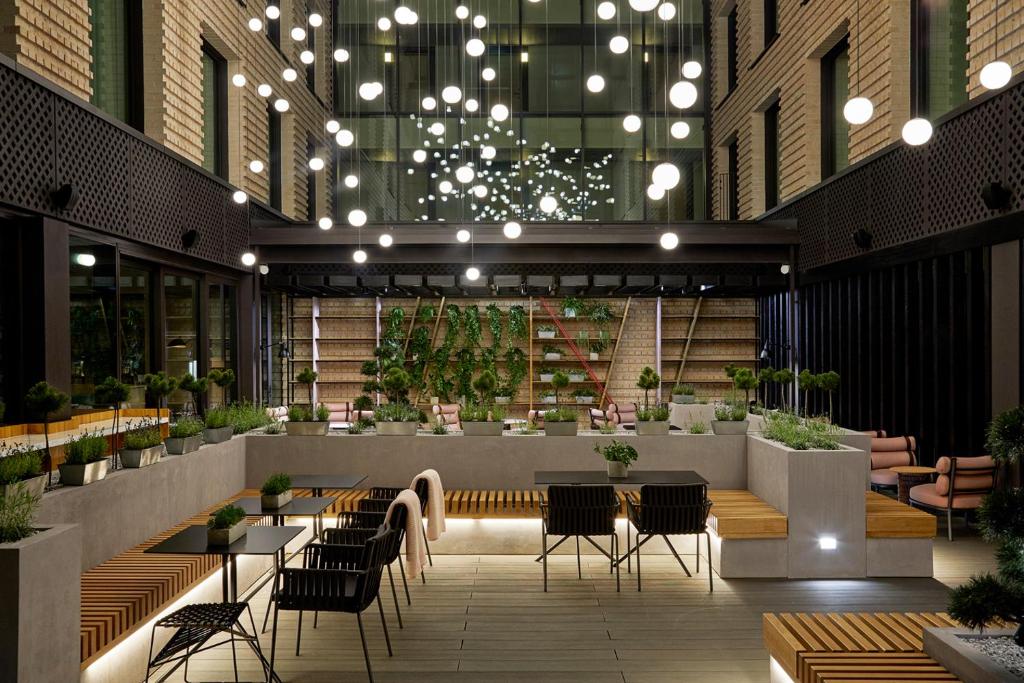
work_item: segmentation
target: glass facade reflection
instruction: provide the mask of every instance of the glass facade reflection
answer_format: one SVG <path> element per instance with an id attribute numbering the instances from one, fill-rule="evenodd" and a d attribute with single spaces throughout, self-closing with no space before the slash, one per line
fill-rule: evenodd
<path id="1" fill-rule="evenodd" d="M 108 377 L 116 375 L 117 359 L 116 340 L 117 304 L 115 251 L 113 247 L 73 237 L 69 239 L 70 247 L 69 272 L 70 305 L 71 401 L 74 406 L 94 406 L 94 388 Z"/>
<path id="2" fill-rule="evenodd" d="M 356 137 L 352 146 L 336 146 L 337 186 L 336 219 L 343 223 L 350 209 L 364 209 L 370 222 L 549 220 L 618 221 L 698 220 L 706 217 L 705 110 L 703 77 L 694 80 L 699 95 L 694 105 L 682 111 L 670 104 L 668 91 L 680 78 L 682 64 L 690 59 L 705 65 L 703 10 L 695 0 L 675 4 L 676 15 L 666 22 L 655 12 L 637 13 L 623 0 L 617 0 L 614 18 L 598 19 L 596 0 L 532 3 L 525 0 L 486 0 L 465 5 L 472 11 L 463 19 L 456 16 L 455 4 L 424 0 L 402 2 L 419 16 L 416 24 L 377 27 L 383 11 L 373 2 L 339 3 L 334 42 L 348 51 L 349 60 L 335 63 L 335 110 L 341 126 Z M 648 197 L 646 190 L 655 164 L 673 162 L 681 170 L 682 182 L 658 201 Z M 384 93 L 369 99 L 359 96 L 361 84 L 381 83 Z M 596 73 L 604 78 L 604 88 L 596 93 L 587 88 L 588 77 Z M 547 214 L 538 207 L 545 194 L 556 198 L 557 210 Z M 465 48 L 472 38 L 483 42 L 483 54 L 473 57 Z M 476 176 L 460 183 L 455 170 L 470 165 Z M 622 124 L 631 113 L 639 118 L 639 128 L 629 132 Z M 458 99 L 446 104 L 442 95 L 446 87 L 458 88 Z M 670 126 L 685 121 L 685 138 L 671 135 Z M 507 108 L 507 117 L 491 110 L 496 104 Z M 347 176 L 356 176 L 358 184 L 344 182 Z M 616 36 L 619 52 L 609 47 Z"/>

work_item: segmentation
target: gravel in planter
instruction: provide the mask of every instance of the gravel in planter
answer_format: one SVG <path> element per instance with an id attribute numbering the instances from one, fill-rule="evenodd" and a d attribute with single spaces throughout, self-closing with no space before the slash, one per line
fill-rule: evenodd
<path id="1" fill-rule="evenodd" d="M 994 636 L 990 637 L 984 636 L 957 636 L 961 641 L 984 654 L 1019 678 L 1024 679 L 1024 649 L 1016 644 L 1011 636 Z"/>

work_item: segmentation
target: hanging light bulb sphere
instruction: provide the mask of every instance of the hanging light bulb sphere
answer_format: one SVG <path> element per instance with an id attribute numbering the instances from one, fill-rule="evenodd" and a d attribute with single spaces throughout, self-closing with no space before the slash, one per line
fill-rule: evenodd
<path id="1" fill-rule="evenodd" d="M 605 80 L 600 74 L 595 74 L 588 77 L 586 84 L 588 90 L 593 93 L 598 93 L 604 90 L 605 84 Z"/>
<path id="2" fill-rule="evenodd" d="M 348 222 L 354 227 L 361 227 L 367 223 L 367 214 L 362 209 L 352 209 L 348 215 Z"/>
<path id="3" fill-rule="evenodd" d="M 473 19 L 473 23 L 474 27 L 478 29 L 482 29 L 486 27 L 487 23 L 487 19 L 482 15 L 476 15 Z"/>
<path id="4" fill-rule="evenodd" d="M 640 130 L 642 122 L 639 116 L 634 114 L 630 114 L 623 118 L 623 127 L 626 132 L 634 133 Z"/>
<path id="5" fill-rule="evenodd" d="M 459 242 L 464 243 L 468 242 L 471 238 L 471 234 L 469 230 L 465 229 L 459 229 L 456 234 L 456 238 Z"/>
<path id="6" fill-rule="evenodd" d="M 320 27 L 323 23 L 323 16 L 318 13 L 314 12 L 309 15 L 307 21 L 310 26 L 316 28 Z"/>
<path id="7" fill-rule="evenodd" d="M 681 70 L 681 74 L 688 79 L 697 79 L 702 73 L 702 66 L 698 61 L 690 60 L 684 63 Z"/>
<path id="8" fill-rule="evenodd" d="M 653 10 L 658 4 L 659 0 L 629 0 L 630 7 L 639 12 L 645 12 Z"/>
<path id="9" fill-rule="evenodd" d="M 358 249 L 354 251 L 352 257 L 354 262 L 361 264 L 367 262 L 367 254 L 363 249 Z"/>
<path id="10" fill-rule="evenodd" d="M 680 181 L 680 171 L 674 164 L 667 162 L 663 162 L 655 167 L 652 173 L 652 182 L 658 186 L 665 190 L 670 190 L 676 187 Z"/>
<path id="11" fill-rule="evenodd" d="M 262 275 L 268 275 L 270 271 L 270 267 L 269 266 L 265 264 L 261 264 L 259 267 L 259 273 Z"/>
<path id="12" fill-rule="evenodd" d="M 843 111 L 844 118 L 851 124 L 859 125 L 865 123 L 870 120 L 873 114 L 873 105 L 869 99 L 865 97 L 860 96 L 849 99 L 844 106 Z"/>
<path id="13" fill-rule="evenodd" d="M 474 170 L 469 165 L 463 165 L 457 169 L 455 174 L 458 181 L 463 184 L 467 184 L 473 181 L 475 174 Z"/>
<path id="14" fill-rule="evenodd" d="M 393 239 L 390 233 L 382 233 L 378 238 L 378 244 L 382 247 L 386 248 L 391 247 L 393 243 Z"/>
<path id="15" fill-rule="evenodd" d="M 290 82 L 294 82 L 297 78 L 298 75 L 296 70 L 290 67 L 286 67 L 282 73 L 282 77 L 285 81 Z"/>
<path id="16" fill-rule="evenodd" d="M 606 0 L 606 1 L 600 3 L 597 8 L 597 14 L 599 18 L 606 21 L 614 18 L 616 11 L 616 7 L 615 3 Z"/>
<path id="17" fill-rule="evenodd" d="M 263 29 L 263 22 L 257 17 L 253 17 L 248 20 L 248 26 L 251 31 L 257 32 Z"/>
<path id="18" fill-rule="evenodd" d="M 671 3 L 664 3 L 657 7 L 657 13 L 660 19 L 664 21 L 670 21 L 676 16 L 676 7 Z"/>
<path id="19" fill-rule="evenodd" d="M 787 275 L 791 272 L 791 268 L 789 264 L 784 264 L 780 266 L 780 271 L 783 275 Z"/>
<path id="20" fill-rule="evenodd" d="M 254 173 L 261 173 L 264 169 L 264 164 L 261 160 L 255 159 L 249 162 L 249 170 Z"/>
<path id="21" fill-rule="evenodd" d="M 426 161 L 427 155 L 426 151 L 421 149 L 416 149 L 413 153 L 412 157 L 415 163 L 422 163 Z"/>
<path id="22" fill-rule="evenodd" d="M 308 65 L 313 63 L 315 60 L 315 56 L 313 52 L 309 50 L 303 50 L 300 54 L 300 61 L 304 64 Z"/>
<path id="23" fill-rule="evenodd" d="M 684 139 L 690 134 L 690 127 L 685 121 L 675 121 L 670 128 L 670 133 L 673 138 L 678 139 Z"/>
<path id="24" fill-rule="evenodd" d="M 347 62 L 349 58 L 349 53 L 346 49 L 342 48 L 337 48 L 333 53 L 333 58 L 335 61 L 340 63 Z"/>
<path id="25" fill-rule="evenodd" d="M 306 40 L 307 34 L 304 28 L 296 26 L 291 29 L 290 34 L 291 38 L 295 41 L 301 41 Z"/>
<path id="26" fill-rule="evenodd" d="M 332 135 L 337 133 L 340 129 L 340 124 L 337 120 L 331 119 L 326 122 L 325 127 L 326 131 Z"/>
<path id="27" fill-rule="evenodd" d="M 539 201 L 539 206 L 542 211 L 548 214 L 550 214 L 557 210 L 558 206 L 558 201 L 553 195 L 546 195 Z"/>
<path id="28" fill-rule="evenodd" d="M 426 110 L 431 111 L 435 109 L 437 105 L 436 98 L 429 96 L 427 96 L 422 99 L 421 103 L 422 107 Z"/>
<path id="29" fill-rule="evenodd" d="M 659 201 L 664 198 L 665 194 L 665 190 L 657 185 L 652 184 L 647 187 L 646 193 L 649 198 L 654 201 Z"/>
<path id="30" fill-rule="evenodd" d="M 483 41 L 478 38 L 473 38 L 466 42 L 466 51 L 470 56 L 477 57 L 481 56 L 485 52 L 486 47 Z"/>
<path id="31" fill-rule="evenodd" d="M 438 190 L 443 194 L 447 194 L 451 192 L 454 188 L 453 184 L 447 180 L 442 180 L 438 185 Z"/>
<path id="32" fill-rule="evenodd" d="M 279 97 L 274 103 L 274 109 L 280 113 L 288 112 L 290 106 L 289 102 L 285 99 Z"/>
<path id="33" fill-rule="evenodd" d="M 336 142 L 339 146 L 348 147 L 354 143 L 354 135 L 349 129 L 340 129 L 335 136 Z"/>
<path id="34" fill-rule="evenodd" d="M 462 97 L 462 92 L 458 86 L 447 86 L 442 91 L 441 96 L 444 101 L 449 104 L 454 104 L 460 102 Z"/>
<path id="35" fill-rule="evenodd" d="M 406 25 L 409 21 L 409 16 L 412 11 L 408 7 L 400 6 L 395 9 L 393 14 L 395 21 L 399 24 Z"/>
<path id="36" fill-rule="evenodd" d="M 662 248 L 666 250 L 671 250 L 676 248 L 680 242 L 678 236 L 675 232 L 667 231 L 669 232 L 662 233 L 659 239 L 659 242 Z"/>
<path id="37" fill-rule="evenodd" d="M 273 92 L 272 88 L 269 84 L 263 83 L 257 86 L 257 91 L 258 95 L 265 98 L 270 96 Z"/>
<path id="38" fill-rule="evenodd" d="M 503 104 L 495 104 L 491 109 L 490 115 L 495 121 L 502 122 L 508 119 L 510 113 L 508 107 Z"/>
<path id="39" fill-rule="evenodd" d="M 241 255 L 241 263 L 247 267 L 252 267 L 256 262 L 256 257 L 254 253 L 250 252 L 246 252 Z"/>
<path id="40" fill-rule="evenodd" d="M 474 266 L 470 266 L 466 271 L 465 275 L 467 279 L 471 281 L 475 281 L 479 279 L 481 275 L 480 270 Z"/>
<path id="41" fill-rule="evenodd" d="M 442 136 L 445 132 L 445 127 L 443 123 L 439 122 L 433 122 L 428 129 L 428 132 L 435 136 Z"/>
<path id="42" fill-rule="evenodd" d="M 347 188 L 353 189 L 357 187 L 359 183 L 358 177 L 353 174 L 349 174 L 344 178 L 344 183 Z"/>
<path id="43" fill-rule="evenodd" d="M 380 31 L 387 31 L 391 29 L 392 23 L 390 19 L 386 17 L 380 17 L 377 22 L 377 26 Z"/>
<path id="44" fill-rule="evenodd" d="M 279 7 L 272 4 L 268 4 L 265 10 L 266 17 L 272 20 L 276 20 L 279 19 L 281 13 Z"/>
<path id="45" fill-rule="evenodd" d="M 989 63 L 984 66 L 980 73 L 980 82 L 986 88 L 991 90 L 995 89 L 999 89 L 1007 85 L 1012 76 L 1012 70 L 1010 66 L 1006 61 L 998 60 Z"/>
<path id="46" fill-rule="evenodd" d="M 629 48 L 629 41 L 625 36 L 619 35 L 614 35 L 609 42 L 609 47 L 612 52 L 616 54 L 624 54 Z"/>
<path id="47" fill-rule="evenodd" d="M 689 81 L 678 81 L 670 87 L 669 95 L 669 99 L 672 105 L 679 109 L 686 109 L 693 106 L 697 102 L 698 93 L 697 89 L 693 83 Z"/>
<path id="48" fill-rule="evenodd" d="M 233 201 L 238 204 L 244 204 L 247 200 L 247 195 L 244 191 L 240 190 L 233 191 L 232 197 Z"/>
<path id="49" fill-rule="evenodd" d="M 909 145 L 916 146 L 924 144 L 930 140 L 933 132 L 933 128 L 931 124 L 927 119 L 921 118 L 913 118 L 905 123 L 902 129 L 902 138 Z"/>
<path id="50" fill-rule="evenodd" d="M 322 230 L 330 230 L 333 226 L 333 222 L 332 218 L 328 216 L 323 216 L 318 221 L 318 227 Z"/>
<path id="51" fill-rule="evenodd" d="M 493 160 L 496 156 L 496 148 L 491 145 L 484 145 L 481 149 L 480 155 L 482 159 L 487 160 Z"/>
<path id="52" fill-rule="evenodd" d="M 232 76 L 232 84 L 237 87 L 244 87 L 246 83 L 246 77 L 241 73 L 237 73 Z"/>
<path id="53" fill-rule="evenodd" d="M 481 184 L 474 187 L 473 189 L 473 193 L 477 198 L 482 199 L 486 197 L 488 193 L 488 189 L 485 185 Z"/>
<path id="54" fill-rule="evenodd" d="M 310 170 L 317 171 L 323 170 L 325 163 L 323 159 L 319 157 L 313 157 L 308 160 L 308 167 Z"/>
<path id="55" fill-rule="evenodd" d="M 516 239 L 521 235 L 522 231 L 521 225 L 517 222 L 513 221 L 508 221 L 503 227 L 503 233 L 506 238 L 511 239 Z"/>
<path id="56" fill-rule="evenodd" d="M 470 15 L 470 11 L 467 7 L 463 5 L 459 5 L 455 10 L 455 14 L 458 19 L 463 20 L 467 19 Z"/>
<path id="57" fill-rule="evenodd" d="M 482 70 L 481 76 L 484 80 L 489 82 L 495 79 L 496 75 L 496 71 L 491 67 L 487 67 Z"/>
<path id="58" fill-rule="evenodd" d="M 476 99 L 472 98 L 467 98 L 464 104 L 465 111 L 472 113 L 476 112 L 479 108 L 479 103 Z"/>
<path id="59" fill-rule="evenodd" d="M 383 92 L 383 86 L 376 82 L 370 82 L 368 83 L 364 83 L 359 86 L 358 93 L 361 98 L 367 101 L 372 101 Z"/>

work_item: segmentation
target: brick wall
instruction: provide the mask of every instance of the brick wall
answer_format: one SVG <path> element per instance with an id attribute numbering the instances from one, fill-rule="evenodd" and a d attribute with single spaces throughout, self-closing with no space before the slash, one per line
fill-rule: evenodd
<path id="1" fill-rule="evenodd" d="M 77 96 L 88 99 L 91 93 L 91 63 L 89 31 L 89 0 L 6 0 L 0 4 L 0 51 Z"/>

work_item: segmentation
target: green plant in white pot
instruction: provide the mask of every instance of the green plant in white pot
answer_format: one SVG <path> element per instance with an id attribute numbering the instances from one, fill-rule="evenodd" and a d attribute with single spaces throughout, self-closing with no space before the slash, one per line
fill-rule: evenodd
<path id="1" fill-rule="evenodd" d="M 261 488 L 261 505 L 263 509 L 278 509 L 289 503 L 293 498 L 292 483 L 290 476 L 285 473 L 274 473 L 267 478 Z"/>
<path id="2" fill-rule="evenodd" d="M 551 339 L 555 338 L 556 334 L 556 328 L 552 325 L 541 325 L 537 327 L 538 338 L 543 339 Z"/>
<path id="3" fill-rule="evenodd" d="M 156 463 L 163 457 L 164 449 L 162 434 L 158 425 L 144 422 L 138 426 L 133 428 L 130 422 L 123 438 L 123 443 L 120 453 L 122 465 L 126 468 L 139 468 L 148 466 Z"/>
<path id="4" fill-rule="evenodd" d="M 645 408 L 641 409 L 636 412 L 636 433 L 640 436 L 668 435 L 670 429 L 669 420 L 669 409 L 664 406 L 656 406 L 652 408 Z"/>
<path id="5" fill-rule="evenodd" d="M 712 431 L 717 435 L 739 435 L 746 434 L 748 429 L 747 410 L 746 406 L 734 400 L 729 400 L 716 405 L 714 410 L 715 418 L 711 423 Z"/>
<path id="6" fill-rule="evenodd" d="M 609 478 L 625 479 L 628 475 L 628 468 L 638 460 L 638 452 L 633 446 L 613 439 L 608 445 L 595 445 L 594 450 L 603 456 L 607 462 L 608 474 Z"/>

